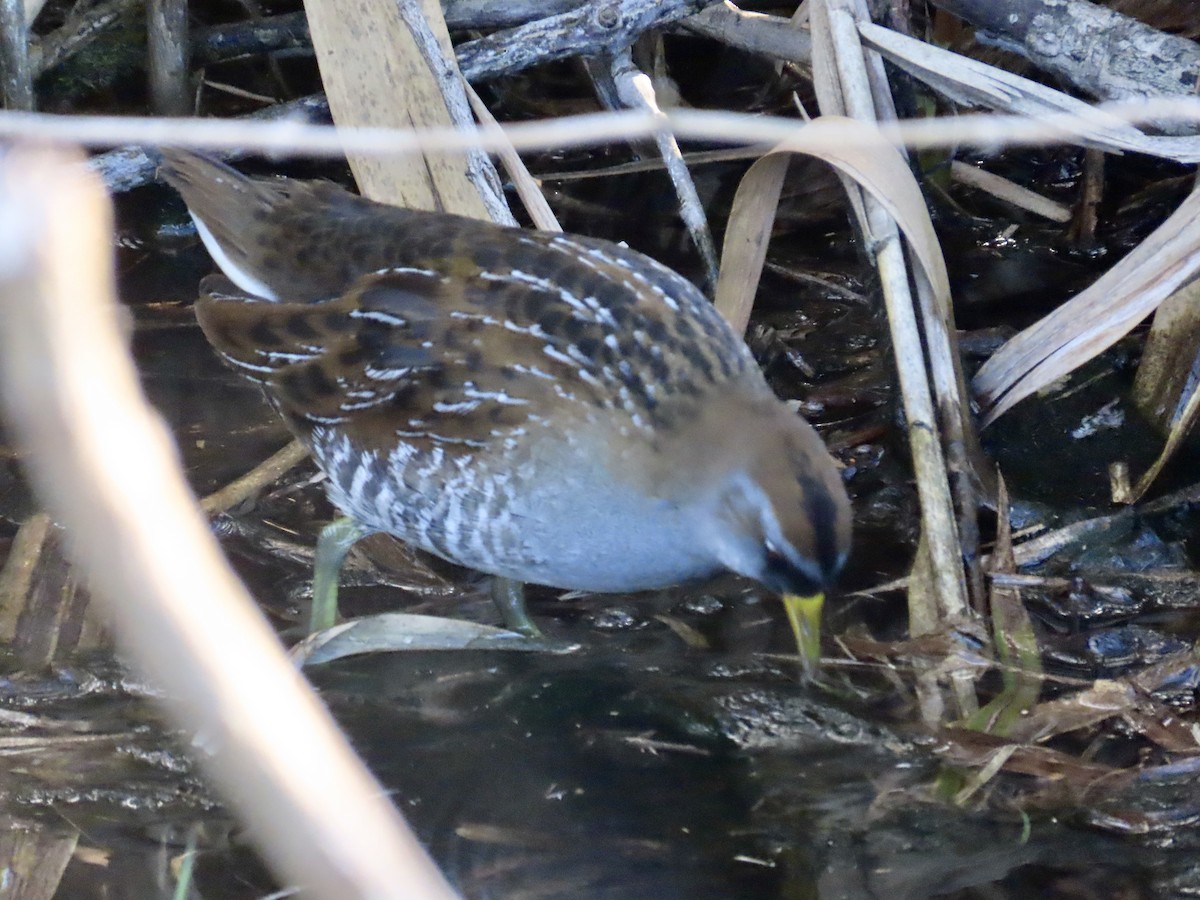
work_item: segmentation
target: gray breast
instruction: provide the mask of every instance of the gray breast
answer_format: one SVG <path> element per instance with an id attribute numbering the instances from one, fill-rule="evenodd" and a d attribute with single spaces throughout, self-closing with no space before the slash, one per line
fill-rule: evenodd
<path id="1" fill-rule="evenodd" d="M 322 469 L 329 473 L 327 489 L 331 502 L 367 528 L 388 533 L 450 561 L 488 573 L 561 588 L 606 592 L 630 591 L 659 587 L 710 574 L 720 568 L 699 544 L 698 523 L 704 519 L 699 508 L 654 496 L 634 487 L 609 470 L 584 439 L 539 439 L 525 453 L 508 455 L 499 469 L 490 466 L 487 452 L 476 455 L 436 448 L 421 450 L 403 443 L 385 457 L 356 449 L 345 436 L 330 429 L 315 429 L 311 445 Z"/>

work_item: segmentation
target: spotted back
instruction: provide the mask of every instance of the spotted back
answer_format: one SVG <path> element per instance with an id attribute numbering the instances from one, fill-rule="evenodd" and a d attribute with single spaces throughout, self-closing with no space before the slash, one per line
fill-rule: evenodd
<path id="1" fill-rule="evenodd" d="M 551 416 L 557 428 L 577 417 L 610 416 L 615 427 L 649 434 L 702 402 L 707 391 L 754 370 L 748 351 L 707 301 L 688 281 L 641 255 L 601 240 L 521 232 L 456 218 L 459 230 L 447 237 L 420 231 L 404 248 L 402 263 L 353 274 L 342 293 L 318 302 L 260 302 L 225 279 L 209 278 L 196 311 L 209 340 L 232 365 L 264 385 L 293 424 L 338 425 L 365 447 L 385 447 L 400 439 L 479 447 L 541 425 Z"/>
<path id="2" fill-rule="evenodd" d="M 656 586 L 728 565 L 756 578 L 763 548 L 753 542 L 744 566 L 731 564 L 726 549 L 747 545 L 726 508 L 727 485 L 762 459 L 780 463 L 757 479 L 750 525 L 779 520 L 779 544 L 797 534 L 795 568 L 828 569 L 844 550 L 808 527 L 834 528 L 843 510 L 808 494 L 841 487 L 818 439 L 805 431 L 801 472 L 821 470 L 820 482 L 801 482 L 789 464 L 785 437 L 803 424 L 775 400 L 744 345 L 701 293 L 685 279 L 639 253 L 603 240 L 506 228 L 450 215 L 400 209 L 369 202 L 330 185 L 250 179 L 216 162 L 172 152 L 165 175 L 184 195 L 206 245 L 225 274 L 206 279 L 196 309 L 201 326 L 217 351 L 248 378 L 260 383 L 326 472 L 331 500 L 365 526 L 390 532 L 450 559 L 491 572 L 564 586 L 608 590 Z M 791 512 L 766 515 L 776 498 Z"/>

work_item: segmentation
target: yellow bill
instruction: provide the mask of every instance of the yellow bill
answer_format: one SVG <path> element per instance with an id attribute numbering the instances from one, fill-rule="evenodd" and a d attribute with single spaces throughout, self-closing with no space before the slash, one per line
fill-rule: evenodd
<path id="1" fill-rule="evenodd" d="M 806 676 L 814 675 L 819 667 L 820 659 L 821 614 L 825 597 L 823 593 L 817 593 L 810 596 L 801 596 L 793 594 L 783 594 L 782 599 L 795 639 L 799 656 Z"/>

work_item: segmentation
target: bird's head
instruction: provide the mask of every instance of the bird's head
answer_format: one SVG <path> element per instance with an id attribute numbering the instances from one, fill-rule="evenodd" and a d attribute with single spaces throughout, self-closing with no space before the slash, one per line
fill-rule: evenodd
<path id="1" fill-rule="evenodd" d="M 819 618 L 825 592 L 831 588 L 848 555 L 851 537 L 851 509 L 837 466 L 812 427 L 794 414 L 785 414 L 776 429 L 761 433 L 735 459 L 724 478 L 709 538 L 712 551 L 726 568 L 760 582 L 783 597 L 805 668 L 810 668 L 819 656 Z"/>

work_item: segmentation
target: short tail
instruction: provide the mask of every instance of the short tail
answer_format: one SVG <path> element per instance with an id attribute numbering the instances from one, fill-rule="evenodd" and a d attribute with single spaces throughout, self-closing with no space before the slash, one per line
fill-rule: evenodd
<path id="1" fill-rule="evenodd" d="M 269 255 L 271 212 L 285 197 L 285 192 L 268 181 L 253 179 L 218 161 L 189 151 L 164 149 L 160 175 L 180 193 L 210 254 L 227 277 L 248 293 L 266 300 L 278 300 L 280 296 L 272 284 L 280 275 L 271 271 Z"/>

